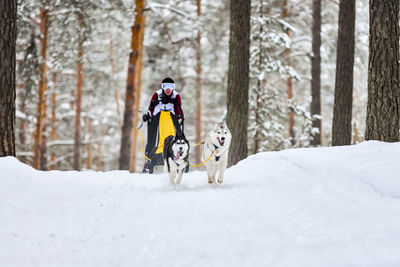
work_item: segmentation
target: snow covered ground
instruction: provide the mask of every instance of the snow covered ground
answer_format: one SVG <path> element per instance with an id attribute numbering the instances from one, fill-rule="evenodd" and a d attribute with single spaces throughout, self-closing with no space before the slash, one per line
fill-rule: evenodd
<path id="1" fill-rule="evenodd" d="M 0 158 L 0 267 L 35 266 L 96 266 L 308 266 L 360 266 L 400 267 L 400 143 L 365 142 L 355 146 L 309 149 L 297 149 L 253 155 L 227 170 L 224 185 L 208 186 L 205 172 L 195 171 L 184 175 L 182 185 L 175 189 L 169 185 L 167 175 L 130 174 L 124 171 L 103 172 L 43 172 L 34 170 L 11 157 Z"/>

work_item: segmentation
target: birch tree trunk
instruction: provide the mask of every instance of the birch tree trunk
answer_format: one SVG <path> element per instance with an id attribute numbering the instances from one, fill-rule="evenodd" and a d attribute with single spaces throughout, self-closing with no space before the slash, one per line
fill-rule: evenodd
<path id="1" fill-rule="evenodd" d="M 312 97 L 311 108 L 311 115 L 314 116 L 314 115 L 321 116 L 321 81 L 320 77 L 321 73 L 321 58 L 320 54 L 321 40 L 321 0 L 313 0 L 313 14 L 312 37 L 312 56 L 311 73 L 312 77 L 311 84 L 311 93 Z M 313 146 L 317 146 L 321 144 L 321 118 L 314 118 L 312 124 L 313 128 L 316 128 L 320 131 L 314 135 L 311 143 Z"/>
<path id="2" fill-rule="evenodd" d="M 232 134 L 232 145 L 229 152 L 229 165 L 233 165 L 247 157 L 248 152 L 247 139 L 248 134 L 249 84 L 249 61 L 250 55 L 249 51 L 250 43 L 250 1 L 235 0 L 231 0 L 230 5 L 230 29 L 229 52 L 228 82 L 227 101 L 227 125 Z"/>
<path id="3" fill-rule="evenodd" d="M 369 48 L 368 85 L 368 102 L 367 107 L 366 130 L 365 136 L 366 140 L 378 140 L 388 142 L 395 142 L 399 141 L 400 102 L 399 67 L 399 0 L 370 0 L 370 25 Z"/>
<path id="4" fill-rule="evenodd" d="M 144 10 L 145 0 L 135 0 L 136 5 L 135 14 L 135 21 L 132 27 L 131 50 L 129 57 L 126 94 L 124 115 L 121 138 L 121 142 L 119 164 L 119 169 L 124 170 L 129 170 L 130 155 L 131 149 L 131 140 L 134 111 L 134 106 L 136 94 L 135 73 L 139 56 L 143 49 L 143 45 L 144 25 L 145 19 Z"/>
<path id="5" fill-rule="evenodd" d="M 0 157 L 7 156 L 15 156 L 15 114 L 16 80 L 15 76 L 16 66 L 16 56 L 15 51 L 17 32 L 17 0 L 11 0 L 9 1 L 1 1 L 0 4 Z"/>
<path id="6" fill-rule="evenodd" d="M 346 145 L 350 145 L 352 132 L 351 130 L 352 110 L 353 77 L 354 58 L 355 22 L 355 11 L 356 5 L 355 0 L 348 0 L 344 1 L 340 1 L 338 34 L 337 49 L 336 77 L 335 82 L 335 91 L 334 110 L 332 128 L 332 146 Z"/>

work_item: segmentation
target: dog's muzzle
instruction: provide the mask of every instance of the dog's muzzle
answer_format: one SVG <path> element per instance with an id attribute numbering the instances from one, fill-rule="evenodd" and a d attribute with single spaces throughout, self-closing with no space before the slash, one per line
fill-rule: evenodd
<path id="1" fill-rule="evenodd" d="M 176 154 L 174 159 L 175 161 L 179 160 L 179 158 L 183 155 L 183 151 L 178 151 L 180 152 L 176 152 L 178 153 Z"/>
<path id="2" fill-rule="evenodd" d="M 218 143 L 219 141 L 220 146 L 223 146 L 225 141 L 225 137 L 220 137 L 222 138 L 217 137 Z"/>

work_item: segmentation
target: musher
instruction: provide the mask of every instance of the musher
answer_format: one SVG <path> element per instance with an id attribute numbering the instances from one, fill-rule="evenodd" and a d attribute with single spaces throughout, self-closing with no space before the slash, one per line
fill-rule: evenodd
<path id="1" fill-rule="evenodd" d="M 152 166 L 163 165 L 162 156 L 164 140 L 167 136 L 179 134 L 183 132 L 183 122 L 184 118 L 183 111 L 181 107 L 181 97 L 175 90 L 175 84 L 173 79 L 168 77 L 163 79 L 161 85 L 161 89 L 155 92 L 151 98 L 147 113 L 143 115 L 143 120 L 144 122 L 148 121 L 147 142 L 145 154 L 152 160 Z M 149 169 L 148 163 L 147 161 L 144 170 Z"/>

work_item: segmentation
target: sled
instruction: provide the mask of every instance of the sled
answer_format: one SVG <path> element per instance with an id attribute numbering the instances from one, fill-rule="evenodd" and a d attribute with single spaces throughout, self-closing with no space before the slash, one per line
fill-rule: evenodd
<path id="1" fill-rule="evenodd" d="M 164 165 L 163 154 L 164 143 L 164 139 L 170 135 L 176 135 L 177 131 L 184 132 L 184 119 L 182 118 L 180 123 L 177 116 L 171 112 L 167 111 L 161 110 L 157 115 L 147 120 L 147 142 L 145 152 L 145 162 L 142 173 L 148 173 L 152 174 L 154 171 L 154 167 Z M 188 172 L 188 168 L 184 171 Z"/>

